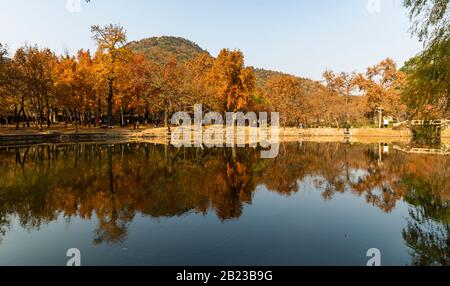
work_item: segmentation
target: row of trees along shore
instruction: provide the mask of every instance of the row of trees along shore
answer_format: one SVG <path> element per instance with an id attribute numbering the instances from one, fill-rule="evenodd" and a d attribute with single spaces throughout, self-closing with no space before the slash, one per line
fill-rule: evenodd
<path id="1" fill-rule="evenodd" d="M 167 125 L 169 116 L 176 111 L 192 111 L 194 104 L 203 104 L 205 111 L 231 112 L 244 111 L 280 111 L 282 126 L 328 126 L 333 127 L 377 125 L 379 110 L 397 122 L 415 118 L 441 119 L 449 117 L 450 65 L 449 1 L 421 1 L 405 0 L 405 7 L 410 8 L 413 24 L 412 30 L 425 45 L 425 51 L 411 59 L 400 70 L 392 59 L 388 58 L 369 68 L 365 73 L 324 71 L 323 81 L 314 81 L 276 72 L 263 81 L 257 80 L 254 68 L 245 66 L 243 53 L 238 50 L 223 49 L 215 59 L 205 52 L 192 59 L 182 61 L 170 54 L 163 53 L 151 58 L 143 54 L 132 51 L 127 44 L 126 31 L 119 25 L 93 26 L 91 30 L 98 47 L 97 51 L 80 50 L 74 55 L 57 55 L 49 49 L 26 45 L 16 50 L 14 55 L 9 56 L 6 46 L 0 43 L 0 117 L 3 124 L 15 124 L 17 129 L 32 125 L 42 128 L 58 124 L 80 126 L 107 126 L 146 123 Z"/>

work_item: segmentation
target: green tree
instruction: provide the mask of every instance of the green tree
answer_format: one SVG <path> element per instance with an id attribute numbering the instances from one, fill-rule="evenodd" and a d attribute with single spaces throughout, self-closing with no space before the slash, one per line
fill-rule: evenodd
<path id="1" fill-rule="evenodd" d="M 441 118 L 449 116 L 450 106 L 450 38 L 440 44 L 434 45 L 421 54 L 409 60 L 401 70 L 405 72 L 407 79 L 407 84 L 403 93 L 403 99 L 406 103 L 414 116 L 429 118 Z"/>
<path id="2" fill-rule="evenodd" d="M 413 23 L 411 31 L 418 36 L 420 41 L 430 44 L 436 43 L 449 38 L 450 34 L 450 0 L 404 0 L 404 6 L 410 10 L 410 18 Z"/>
<path id="3" fill-rule="evenodd" d="M 404 69 L 407 74 L 409 84 L 404 93 L 404 97 L 414 115 L 421 113 L 429 115 L 434 108 L 440 109 L 444 115 L 448 116 L 448 112 L 450 108 L 450 0 L 404 0 L 404 6 L 410 10 L 410 17 L 413 24 L 411 30 L 426 46 L 426 50 L 419 55 L 408 62 Z"/>

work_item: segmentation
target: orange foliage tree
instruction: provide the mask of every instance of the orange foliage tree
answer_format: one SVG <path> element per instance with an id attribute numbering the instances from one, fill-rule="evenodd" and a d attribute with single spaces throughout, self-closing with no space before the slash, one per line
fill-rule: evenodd
<path id="1" fill-rule="evenodd" d="M 395 120 L 400 121 L 406 118 L 406 106 L 401 99 L 401 93 L 405 83 L 405 77 L 404 73 L 398 70 L 396 64 L 392 59 L 388 58 L 376 65 L 367 69 L 366 75 L 359 75 L 356 81 L 360 88 L 365 94 L 367 98 L 368 107 L 373 114 L 379 109 L 384 110 L 387 115 L 393 116 Z"/>
<path id="2" fill-rule="evenodd" d="M 300 79 L 293 76 L 285 75 L 278 75 L 280 76 L 275 76 L 269 79 L 266 83 L 263 90 L 266 97 L 269 101 L 274 111 L 279 112 L 284 126 L 288 124 L 299 124 L 305 113 L 305 102 L 304 89 L 300 80 Z"/>
<path id="3" fill-rule="evenodd" d="M 218 56 L 207 76 L 211 86 L 213 86 L 215 93 L 221 103 L 221 111 L 231 112 L 244 111 L 249 105 L 251 98 L 256 86 L 256 79 L 252 68 L 244 66 L 244 57 L 242 51 L 231 51 L 227 49 L 223 49 Z"/>
<path id="4" fill-rule="evenodd" d="M 127 42 L 126 38 L 126 34 L 122 26 L 114 25 L 109 25 L 104 27 L 96 26 L 92 26 L 91 31 L 93 34 L 93 38 L 97 43 L 99 52 L 105 53 L 102 58 L 104 67 L 104 73 L 107 79 L 108 87 L 107 103 L 108 105 L 108 122 L 109 126 L 114 126 L 113 117 L 114 85 L 116 77 L 117 64 L 125 60 L 128 54 L 124 46 Z"/>

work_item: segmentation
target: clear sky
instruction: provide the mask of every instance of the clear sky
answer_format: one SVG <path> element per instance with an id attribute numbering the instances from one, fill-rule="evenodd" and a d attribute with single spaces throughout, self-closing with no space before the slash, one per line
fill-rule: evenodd
<path id="1" fill-rule="evenodd" d="M 264 68 L 278 70 L 305 77 L 320 79 L 323 71 L 328 68 L 337 71 L 362 71 L 387 57 L 392 57 L 399 65 L 422 49 L 422 45 L 409 34 L 410 23 L 406 11 L 402 6 L 402 0 L 93 0 L 89 3 L 82 3 L 80 12 L 69 12 L 66 7 L 67 2 L 76 0 L 0 0 L 0 42 L 6 43 L 12 51 L 25 43 L 48 47 L 61 54 L 66 50 L 72 53 L 81 48 L 96 49 L 90 33 L 90 25 L 116 23 L 124 26 L 128 33 L 128 40 L 137 40 L 147 37 L 166 35 L 184 37 L 195 42 L 212 54 L 217 55 L 221 48 L 241 49 L 246 55 L 246 64 Z"/>

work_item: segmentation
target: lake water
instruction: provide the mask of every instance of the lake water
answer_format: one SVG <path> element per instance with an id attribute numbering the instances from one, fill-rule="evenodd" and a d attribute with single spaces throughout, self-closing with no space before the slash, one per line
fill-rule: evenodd
<path id="1" fill-rule="evenodd" d="M 382 265 L 441 265 L 450 263 L 450 208 L 450 156 L 417 155 L 398 151 L 392 146 L 333 143 L 304 143 L 281 144 L 279 157 L 272 159 L 260 159 L 259 149 L 180 149 L 149 144 L 65 144 L 0 148 L 0 265 L 65 265 L 69 259 L 66 254 L 67 249 L 76 248 L 81 251 L 83 265 L 227 265 L 367 265 L 367 251 L 372 248 L 380 249 Z"/>

